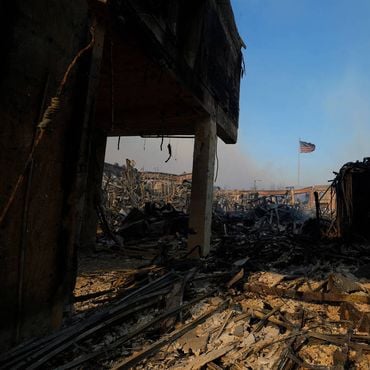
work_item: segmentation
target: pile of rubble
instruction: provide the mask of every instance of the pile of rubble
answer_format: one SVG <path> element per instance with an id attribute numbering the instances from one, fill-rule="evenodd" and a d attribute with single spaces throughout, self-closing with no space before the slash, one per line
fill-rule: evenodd
<path id="1" fill-rule="evenodd" d="M 368 369 L 370 364 L 370 284 L 369 275 L 370 257 L 368 244 L 351 244 L 336 240 L 314 240 L 310 236 L 294 233 L 289 224 L 296 222 L 289 217 L 277 227 L 277 223 L 262 222 L 245 213 L 218 215 L 219 224 L 213 234 L 212 251 L 208 257 L 197 261 L 188 259 L 185 243 L 181 242 L 180 234 L 147 237 L 121 248 L 103 248 L 88 256 L 81 256 L 80 271 L 76 286 L 74 312 L 66 321 L 63 329 L 45 338 L 29 342 L 0 356 L 0 366 L 4 368 L 51 368 L 64 369 L 77 368 L 100 369 L 104 368 L 125 369 L 201 369 L 328 369 L 341 368 Z"/>
<path id="2" fill-rule="evenodd" d="M 126 158 L 126 164 L 122 166 L 105 163 L 103 177 L 103 203 L 108 212 L 127 214 L 133 208 L 143 208 L 145 203 L 156 203 L 162 206 L 170 202 L 174 208 L 186 212 L 189 208 L 191 188 L 191 173 L 186 173 L 179 175 L 165 173 L 140 171 L 135 166 L 135 162 Z M 282 208 L 290 208 L 302 211 L 310 211 L 315 208 L 295 198 L 293 189 L 277 191 L 271 190 L 271 195 L 268 191 L 246 190 L 230 190 L 214 187 L 214 200 L 213 205 L 216 210 L 225 212 L 236 211 L 246 211 L 257 208 L 265 209 Z M 297 194 L 303 194 L 302 191 L 312 192 L 312 188 L 296 189 Z"/>
<path id="3" fill-rule="evenodd" d="M 113 369 L 256 369 L 370 369 L 370 243 L 365 241 L 355 243 L 347 240 L 323 238 L 321 218 L 309 219 L 300 209 L 287 204 L 281 204 L 260 200 L 247 210 L 228 212 L 216 207 L 213 217 L 211 252 L 207 258 L 192 260 L 186 246 L 188 230 L 188 215 L 170 204 L 151 202 L 141 185 L 139 172 L 128 161 L 124 177 L 126 185 L 118 185 L 119 174 L 105 183 L 105 189 L 120 194 L 110 208 L 105 227 L 99 235 L 97 249 L 80 255 L 79 268 L 72 308 L 67 311 L 64 327 L 50 336 L 30 341 L 0 356 L 0 368 Z M 135 206 L 122 210 L 126 201 Z"/>
<path id="4" fill-rule="evenodd" d="M 319 281 L 266 272 L 250 274 L 243 292 L 230 291 L 229 295 L 221 295 L 196 305 L 192 308 L 190 324 L 207 316 L 206 320 L 193 328 L 152 359 L 146 361 L 138 368 L 169 369 L 198 369 L 206 365 L 211 369 L 284 369 L 301 368 L 322 369 L 369 368 L 370 359 L 369 312 L 370 297 L 368 293 L 369 284 L 360 284 L 339 274 L 332 274 L 326 279 Z M 118 366 L 137 364 L 136 359 L 142 357 L 142 352 L 122 362 Z M 152 345 L 143 351 L 148 355 L 148 350 Z"/>
<path id="5" fill-rule="evenodd" d="M 134 208 L 142 209 L 146 203 L 155 203 L 162 207 L 170 202 L 175 209 L 184 211 L 188 208 L 190 200 L 191 182 L 188 180 L 189 174 L 182 175 L 158 174 L 153 179 L 148 172 L 140 172 L 135 166 L 135 162 L 126 158 L 126 165 L 122 166 L 105 163 L 102 184 L 103 205 L 107 213 L 108 218 L 118 214 L 125 215 Z"/>

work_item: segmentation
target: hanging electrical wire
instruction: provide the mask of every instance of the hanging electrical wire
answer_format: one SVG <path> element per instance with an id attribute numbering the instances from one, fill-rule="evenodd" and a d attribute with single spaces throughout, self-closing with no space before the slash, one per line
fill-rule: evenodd
<path id="1" fill-rule="evenodd" d="M 172 155 L 172 148 L 170 143 L 168 143 L 167 148 L 168 148 L 168 152 L 169 156 L 165 162 L 166 163 L 171 159 Z"/>

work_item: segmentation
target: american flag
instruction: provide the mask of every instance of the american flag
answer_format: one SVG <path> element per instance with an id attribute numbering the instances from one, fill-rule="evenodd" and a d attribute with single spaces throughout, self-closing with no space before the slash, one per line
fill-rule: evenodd
<path id="1" fill-rule="evenodd" d="M 316 147 L 315 148 L 315 144 L 309 143 L 310 142 L 299 141 L 300 153 L 309 153 L 314 151 Z"/>

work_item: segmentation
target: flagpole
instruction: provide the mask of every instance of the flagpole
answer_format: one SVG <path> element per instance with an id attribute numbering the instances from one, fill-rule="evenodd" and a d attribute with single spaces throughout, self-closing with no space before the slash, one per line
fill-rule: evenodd
<path id="1" fill-rule="evenodd" d="M 297 172 L 298 170 L 297 177 L 297 187 L 301 186 L 300 185 L 300 143 L 301 139 L 299 137 L 298 146 L 298 167 Z"/>

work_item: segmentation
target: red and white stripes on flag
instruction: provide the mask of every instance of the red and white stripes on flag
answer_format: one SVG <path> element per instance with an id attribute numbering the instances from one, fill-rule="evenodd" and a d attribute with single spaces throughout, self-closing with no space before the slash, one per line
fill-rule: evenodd
<path id="1" fill-rule="evenodd" d="M 299 141 L 300 154 L 301 153 L 309 153 L 314 151 L 316 147 L 315 144 L 309 143 L 310 142 Z"/>

